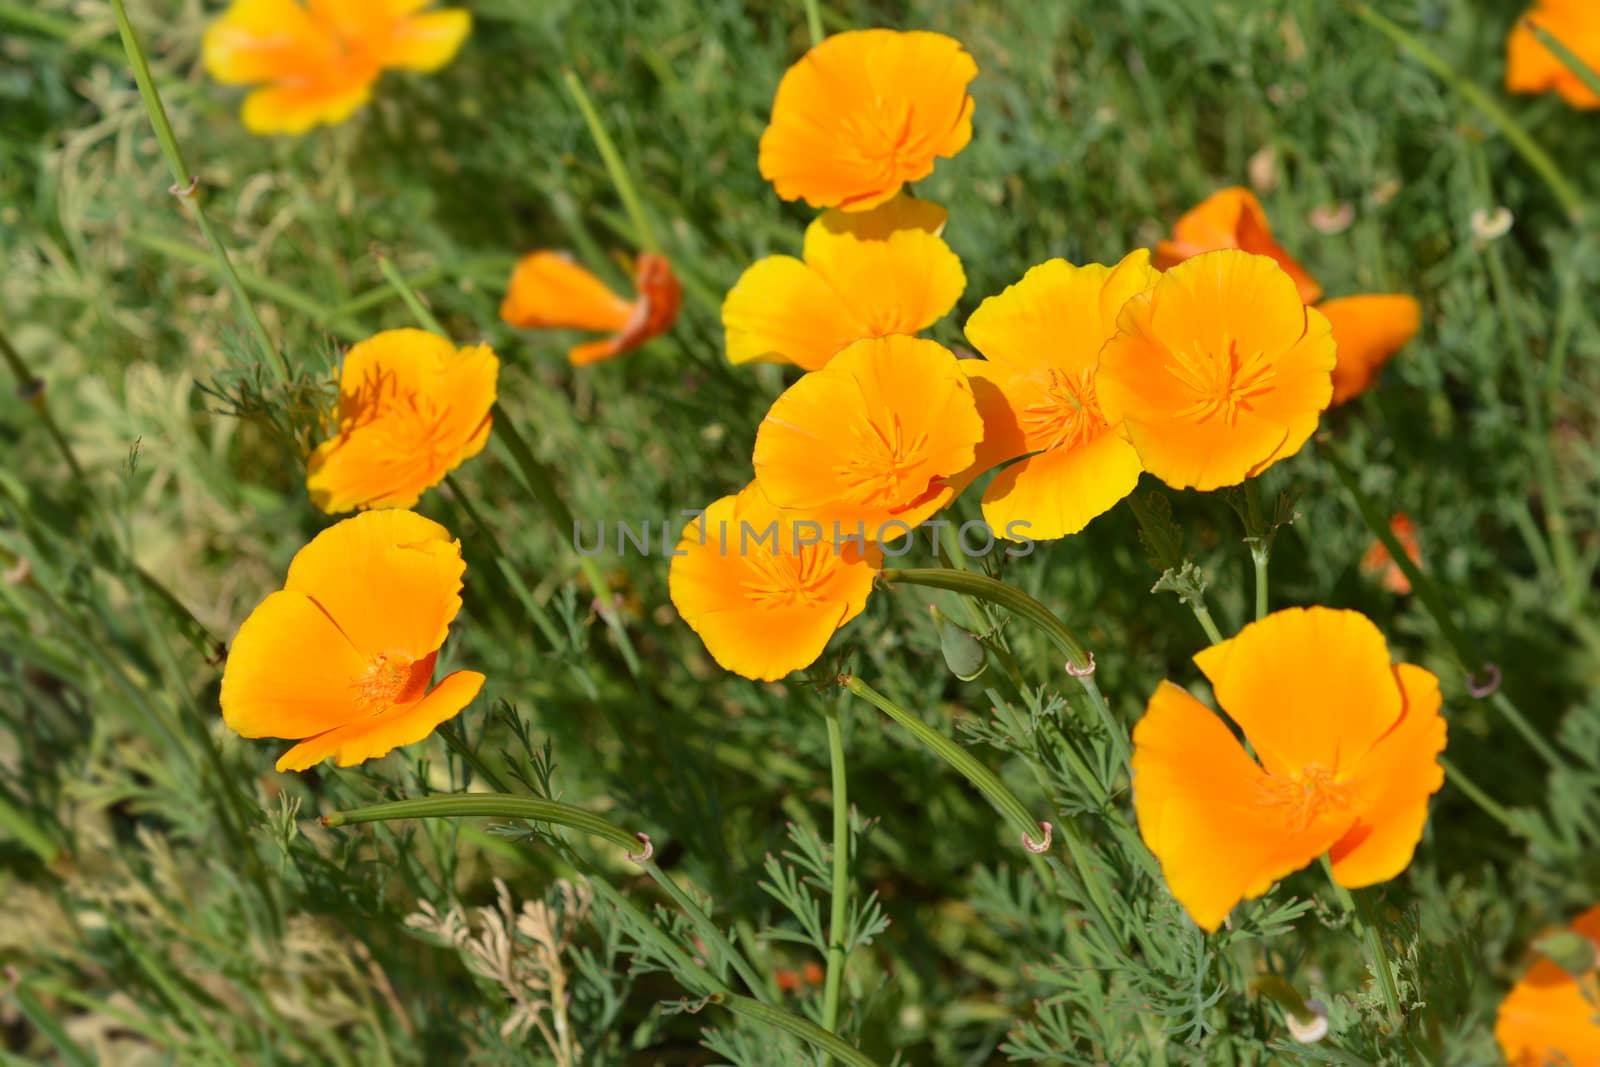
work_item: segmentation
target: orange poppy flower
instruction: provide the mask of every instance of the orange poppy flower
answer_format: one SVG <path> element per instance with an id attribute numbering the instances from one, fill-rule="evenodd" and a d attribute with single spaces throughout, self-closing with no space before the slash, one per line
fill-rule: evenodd
<path id="1" fill-rule="evenodd" d="M 445 338 L 413 328 L 384 331 L 352 347 L 345 356 L 341 374 L 336 435 L 320 445 L 308 459 L 307 487 L 316 506 L 330 513 L 377 507 L 409 507 L 459 465 L 482 450 L 490 432 L 499 361 L 488 345 L 457 348 Z"/>
<path id="2" fill-rule="evenodd" d="M 1095 381 L 1101 347 L 1116 331 L 1117 315 L 1129 298 L 1149 288 L 1159 277 L 1142 249 L 1112 267 L 1096 264 L 1078 267 L 1056 258 L 1033 268 L 1000 295 L 987 298 L 966 323 L 966 335 L 986 360 L 964 362 L 985 426 L 981 466 L 1027 455 L 1001 471 L 983 494 L 983 514 L 990 528 L 1004 536 L 1013 523 L 1024 523 L 1029 539 L 1053 539 L 1075 533 L 1133 491 L 1142 469 L 1137 453 L 1104 417 L 1096 397 Z"/>
<path id="3" fill-rule="evenodd" d="M 283 590 L 271 594 L 255 608 L 238 631 L 224 669 L 220 700 L 224 722 L 244 738 L 276 737 L 301 741 L 277 760 L 276 770 L 304 770 L 333 755 L 341 767 L 383 756 L 394 748 L 418 742 L 470 704 L 486 679 L 481 673 L 457 670 L 430 688 L 436 657 L 459 608 L 464 565 L 459 546 L 440 525 L 409 511 L 387 509 L 356 515 L 325 530 L 295 554 Z"/>
<path id="4" fill-rule="evenodd" d="M 655 253 L 640 253 L 635 268 L 636 297 L 631 303 L 611 291 L 605 283 L 563 253 L 538 250 L 522 258 L 516 266 L 500 310 L 501 319 L 514 327 L 578 329 L 612 334 L 609 338 L 578 344 L 569 350 L 568 359 L 573 366 L 584 366 L 618 357 L 671 329 L 682 303 L 682 287 L 666 257 Z"/>
<path id="5" fill-rule="evenodd" d="M 1342 404 L 1370 387 L 1389 358 L 1413 338 L 1420 328 L 1421 318 L 1420 306 L 1414 298 L 1404 294 L 1366 294 L 1323 301 L 1317 308 L 1329 321 L 1337 348 L 1337 362 L 1332 375 L 1333 390 L 1332 405 Z"/>
<path id="6" fill-rule="evenodd" d="M 1536 5 L 1524 15 L 1508 37 L 1506 85 L 1509 91 L 1523 93 L 1558 92 L 1570 106 L 1582 109 L 1600 108 L 1600 95 L 1596 94 L 1531 32 L 1525 23 L 1533 22 L 1555 37 L 1592 69 L 1600 69 L 1600 9 L 1590 0 L 1537 0 Z"/>
<path id="7" fill-rule="evenodd" d="M 1399 567 L 1382 541 L 1374 540 L 1360 561 L 1360 571 L 1375 578 L 1388 590 L 1398 595 L 1408 595 L 1412 589 L 1410 581 Z M 1391 518 L 1390 529 L 1411 561 L 1420 565 L 1421 559 L 1420 548 L 1415 535 L 1414 525 L 1405 513 L 1397 513 Z"/>
<path id="8" fill-rule="evenodd" d="M 1316 303 L 1323 290 L 1308 272 L 1274 240 L 1264 209 L 1251 191 L 1243 187 L 1230 187 L 1214 193 L 1181 217 L 1175 225 L 1172 239 L 1159 242 L 1155 254 L 1155 266 L 1164 270 L 1202 253 L 1226 249 L 1236 249 L 1272 258 L 1293 279 L 1303 303 Z"/>
<path id="9" fill-rule="evenodd" d="M 823 369 L 806 374 L 775 401 L 758 429 L 753 458 L 757 483 L 772 503 L 825 524 L 838 523 L 847 535 L 864 531 L 868 541 L 896 540 L 947 504 L 959 490 L 955 479 L 970 467 L 985 430 L 966 376 L 953 353 L 931 341 L 896 335 L 859 341 L 839 353 Z"/>
<path id="10" fill-rule="evenodd" d="M 202 41 L 203 60 L 210 75 L 224 84 L 261 85 L 246 97 L 241 118 L 249 131 L 260 134 L 300 134 L 320 123 L 337 124 L 369 100 L 373 86 L 384 69 L 437 70 L 453 58 L 471 29 L 471 15 L 465 10 L 422 11 L 432 0 L 261 0 L 234 0 L 229 9 L 209 26 Z"/>
<path id="11" fill-rule="evenodd" d="M 1444 782 L 1438 758 L 1447 740 L 1437 677 L 1417 665 L 1391 665 L 1384 637 L 1368 619 L 1356 612 L 1317 607 L 1276 612 L 1196 655 L 1195 662 L 1211 682 L 1217 703 L 1240 728 L 1258 756 L 1253 760 L 1221 718 L 1184 689 L 1163 681 L 1134 732 L 1133 785 L 1135 811 L 1142 837 L 1160 862 L 1170 890 L 1198 925 L 1213 932 L 1238 902 L 1265 894 L 1274 882 L 1328 853 L 1336 882 L 1354 889 L 1394 878 L 1408 865 L 1426 822 L 1428 799 Z"/>
<path id="12" fill-rule="evenodd" d="M 917 333 L 947 315 L 966 286 L 961 262 L 940 236 L 948 213 L 939 205 L 902 195 L 866 212 L 826 211 L 805 230 L 803 260 L 781 255 L 763 258 L 745 271 L 726 298 L 722 312 L 729 362 L 738 364 L 755 361 L 792 363 L 810 371 L 821 368 L 841 349 L 862 338 Z"/>
<path id="13" fill-rule="evenodd" d="M 1511 1067 L 1572 1067 L 1600 1063 L 1600 973 L 1592 966 L 1580 978 L 1548 958 L 1540 958 L 1520 980 L 1500 1006 L 1495 1029 L 1496 1038 Z M 1579 916 L 1568 929 L 1595 942 L 1595 952 L 1600 954 L 1600 905 Z"/>
<path id="14" fill-rule="evenodd" d="M 677 612 L 700 637 L 715 661 L 725 669 L 751 679 L 772 681 L 813 664 L 821 655 L 833 634 L 862 612 L 883 558 L 877 546 L 856 541 L 831 542 L 831 531 L 773 507 L 754 482 L 739 493 L 719 499 L 685 529 L 669 568 L 669 593 Z"/>
<path id="15" fill-rule="evenodd" d="M 1315 429 L 1330 400 L 1335 349 L 1327 319 L 1302 303 L 1291 278 L 1269 258 L 1231 249 L 1199 255 L 1167 271 L 1150 289 L 1131 298 L 1119 314 L 1117 333 L 1102 349 L 1095 387 L 1106 420 L 1121 424 L 1146 469 L 1175 488 L 1211 489 L 1236 484 L 1298 451 Z"/>
<path id="16" fill-rule="evenodd" d="M 861 212 L 891 199 L 906 184 L 931 175 L 937 157 L 951 158 L 964 148 L 971 138 L 973 101 L 966 88 L 979 72 L 973 59 L 956 40 L 933 32 L 874 29 L 837 33 L 814 47 L 785 73 L 778 87 L 769 124 L 759 143 L 759 170 L 784 200 L 805 199 L 811 206 Z"/>

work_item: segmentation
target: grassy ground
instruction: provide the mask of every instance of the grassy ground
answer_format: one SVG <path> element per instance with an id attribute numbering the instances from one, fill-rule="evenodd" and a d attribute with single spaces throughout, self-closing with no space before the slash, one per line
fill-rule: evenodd
<path id="1" fill-rule="evenodd" d="M 273 744 L 241 741 L 220 726 L 215 651 L 326 519 L 307 502 L 302 471 L 341 345 L 414 319 L 379 270 L 387 256 L 458 340 L 487 339 L 502 357 L 501 403 L 582 519 L 661 520 L 745 484 L 753 431 L 785 376 L 722 360 L 719 299 L 755 256 L 797 250 L 806 212 L 780 202 L 757 174 L 755 149 L 778 76 L 807 46 L 802 7 L 773 1 L 472 3 L 478 28 L 457 61 L 435 77 L 388 76 L 374 105 L 349 124 L 293 140 L 252 139 L 237 122 L 238 95 L 207 80 L 195 56 L 211 7 L 194 0 L 130 3 L 186 155 L 267 330 L 302 377 L 288 390 L 250 373 L 251 341 L 170 183 L 103 0 L 0 1 L 0 328 L 33 371 L 84 472 L 75 479 L 25 399 L 0 397 L 0 860 L 0 955 L 11 981 L 0 1007 L 8 1063 L 555 1063 L 540 1030 L 503 1031 L 513 1011 L 553 1019 L 530 941 L 458 940 L 427 916 L 456 910 L 478 936 L 527 902 L 549 899 L 583 1063 L 800 1063 L 813 1054 L 766 1026 L 707 1005 L 698 1016 L 660 1010 L 688 995 L 623 896 L 689 947 L 698 935 L 614 848 L 576 840 L 559 848 L 494 832 L 484 820 L 325 830 L 305 816 L 368 801 L 457 789 L 480 775 L 436 739 L 361 768 L 275 775 Z M 922 27 L 956 35 L 979 60 L 975 140 L 916 191 L 947 206 L 969 289 L 933 337 L 951 345 L 976 304 L 1049 256 L 1114 262 L 1215 188 L 1271 173 L 1262 196 L 1281 238 L 1335 295 L 1393 289 L 1420 297 L 1426 326 L 1373 393 L 1327 417 L 1317 445 L 1272 472 L 1268 487 L 1299 494 L 1273 562 L 1273 603 L 1358 607 L 1444 682 L 1454 764 L 1510 811 L 1509 828 L 1447 785 L 1411 871 L 1368 897 L 1406 985 L 1404 1033 L 1388 1026 L 1357 941 L 1313 869 L 1208 943 L 1116 846 L 1096 811 L 1077 816 L 1147 949 L 1108 954 L 1083 932 L 1081 888 L 1043 889 L 991 807 L 866 705 L 800 679 L 764 686 L 721 673 L 669 608 L 664 558 L 604 557 L 638 669 L 596 612 L 562 530 L 493 448 L 420 506 L 464 539 L 467 605 L 446 653 L 490 678 L 459 726 L 488 768 L 652 834 L 659 862 L 729 929 L 770 999 L 801 1015 L 819 1011 L 820 990 L 781 991 L 775 976 L 821 958 L 806 939 L 806 906 L 827 906 L 825 867 L 814 889 L 770 892 L 772 853 L 820 864 L 830 833 L 825 708 L 841 708 L 859 834 L 852 873 L 862 914 L 893 920 L 851 956 L 841 1031 L 879 1062 L 971 1065 L 995 1062 L 1496 1063 L 1488 1027 L 1531 934 L 1595 902 L 1600 871 L 1600 640 L 1593 613 L 1600 506 L 1599 246 L 1472 102 L 1333 0 L 1064 0 L 829 4 L 829 26 Z M 561 357 L 569 338 L 512 332 L 495 314 L 514 255 L 565 246 L 603 268 L 634 236 L 561 75 L 576 71 L 617 139 L 689 295 L 675 331 L 626 359 L 575 373 Z M 1130 722 L 1159 678 L 1181 675 L 1202 637 L 1185 607 L 1160 593 L 1125 506 L 1008 568 L 1003 576 L 1051 605 L 1097 652 L 1100 686 Z M 882 591 L 827 655 L 955 736 L 1056 822 L 1092 804 L 997 716 L 994 678 L 959 684 L 942 666 L 923 594 Z M 1387 0 L 1378 6 L 1513 115 L 1583 197 L 1600 198 L 1600 124 L 1552 99 L 1507 100 L 1497 86 L 1516 1 Z M 1225 631 L 1246 618 L 1252 585 L 1237 520 L 1220 499 L 1177 493 L 1171 503 Z M 1387 593 L 1356 569 L 1373 535 L 1334 471 L 1339 456 L 1378 512 L 1412 516 L 1439 603 Z M 1269 967 L 1330 1004 L 1336 1037 L 1314 1048 L 1288 1045 L 1275 1010 L 1244 986 Z M 1032 677 L 1063 685 L 1046 643 L 1014 623 L 1006 632 Z M 1497 697 L 1474 698 L 1461 662 L 1504 677 Z M 1524 713 L 1557 770 L 1507 724 L 1506 698 Z M 1473 218 L 1503 205 L 1515 222 L 1495 240 Z M 1354 214 L 1338 233 L 1313 221 L 1340 204 Z"/>

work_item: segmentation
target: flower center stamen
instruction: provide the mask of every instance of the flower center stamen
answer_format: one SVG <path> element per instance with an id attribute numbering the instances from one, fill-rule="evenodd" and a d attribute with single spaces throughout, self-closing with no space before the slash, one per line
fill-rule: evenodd
<path id="1" fill-rule="evenodd" d="M 1072 374 L 1051 367 L 1047 372 L 1047 378 L 1039 400 L 1023 409 L 1019 422 L 1030 441 L 1043 441 L 1038 450 L 1049 450 L 1061 447 L 1077 447 L 1099 435 L 1108 427 L 1099 407 L 1094 387 L 1094 370 L 1087 370 Z"/>
<path id="2" fill-rule="evenodd" d="M 355 684 L 355 703 L 365 712 L 379 714 L 398 703 L 414 681 L 415 661 L 402 651 L 376 655 L 362 676 Z"/>
<path id="3" fill-rule="evenodd" d="M 1176 350 L 1170 352 L 1175 362 L 1167 366 L 1168 371 L 1196 395 L 1195 401 L 1175 414 L 1201 423 L 1219 415 L 1231 426 L 1236 422 L 1240 411 L 1250 411 L 1255 400 L 1271 390 L 1277 371 L 1263 350 L 1241 353 L 1237 340 L 1224 337 L 1224 352 L 1200 349 L 1185 352 Z"/>
<path id="4" fill-rule="evenodd" d="M 741 585 L 750 600 L 763 607 L 812 606 L 822 601 L 830 570 L 827 558 L 835 549 L 825 544 L 803 546 L 797 554 L 786 551 L 792 546 L 780 544 L 780 553 L 756 551 L 746 553 L 743 557 L 748 573 Z M 780 531 L 780 539 L 789 531 Z"/>
<path id="5" fill-rule="evenodd" d="M 1340 783 L 1333 772 L 1314 763 L 1287 777 L 1269 776 L 1261 783 L 1262 799 L 1265 804 L 1280 811 L 1293 832 L 1302 831 L 1323 814 L 1348 809 L 1352 800 L 1348 787 Z"/>
<path id="6" fill-rule="evenodd" d="M 852 501 L 859 504 L 892 506 L 908 502 L 927 488 L 927 479 L 916 477 L 929 443 L 929 435 L 924 433 L 908 439 L 898 416 L 893 416 L 887 428 L 874 421 L 852 429 L 856 445 L 849 459 L 835 469 Z"/>

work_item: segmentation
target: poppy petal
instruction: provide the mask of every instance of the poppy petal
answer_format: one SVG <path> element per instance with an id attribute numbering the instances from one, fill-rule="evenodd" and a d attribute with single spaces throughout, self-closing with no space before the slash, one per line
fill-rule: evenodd
<path id="1" fill-rule="evenodd" d="M 551 251 L 536 251 L 525 256 L 517 263 L 500 309 L 501 318 L 510 325 L 520 328 L 572 328 L 612 333 L 620 331 L 628 324 L 634 307 L 606 286 L 600 279 L 566 255 Z"/>
<path id="2" fill-rule="evenodd" d="M 1198 652 L 1193 659 L 1212 684 L 1218 704 L 1243 731 L 1267 770 L 1275 775 L 1294 775 L 1313 765 L 1342 779 L 1355 772 L 1378 740 L 1398 722 L 1405 704 L 1391 664 L 1384 636 L 1372 622 L 1358 612 L 1314 607 L 1281 610 L 1244 627 L 1236 636 Z"/>
<path id="3" fill-rule="evenodd" d="M 1264 208 L 1250 189 L 1236 186 L 1217 191 L 1182 216 L 1175 225 L 1173 240 L 1160 242 L 1155 253 L 1155 266 L 1165 270 L 1197 255 L 1224 249 L 1236 249 L 1272 258 L 1294 283 L 1303 303 L 1313 303 L 1321 296 L 1322 288 L 1306 270 L 1275 241 Z"/>
<path id="4" fill-rule="evenodd" d="M 1437 676 L 1419 667 L 1403 663 L 1393 669 L 1403 695 L 1404 711 L 1399 721 L 1356 763 L 1352 780 L 1360 795 L 1357 802 L 1364 810 L 1356 824 L 1330 850 L 1334 880 L 1345 886 L 1358 889 L 1397 877 L 1409 864 L 1427 819 L 1429 798 L 1443 785 L 1444 775 L 1438 757 L 1446 745 L 1447 725 L 1440 712 L 1441 698 Z"/>
<path id="5" fill-rule="evenodd" d="M 471 31 L 472 21 L 470 13 L 463 9 L 450 9 L 414 15 L 404 19 L 387 36 L 381 54 L 381 62 L 387 68 L 412 70 L 425 73 L 436 71 L 449 63 L 455 56 Z"/>
<path id="6" fill-rule="evenodd" d="M 354 646 L 323 609 L 301 591 L 280 591 L 270 594 L 251 612 L 237 633 L 228 654 L 221 685 L 220 701 L 224 722 L 242 737 L 307 737 L 351 720 L 360 714 L 350 694 L 368 667 L 369 658 Z"/>
<path id="7" fill-rule="evenodd" d="M 1592 971 L 1579 980 L 1550 959 L 1539 957 L 1501 1004 L 1495 1026 L 1495 1037 L 1511 1067 L 1554 1067 L 1561 1064 L 1578 1065 L 1600 1063 L 1600 1025 L 1594 1003 L 1600 996 L 1600 975 Z M 1580 915 L 1568 928 L 1600 944 L 1600 905 Z"/>
<path id="8" fill-rule="evenodd" d="M 320 124 L 337 124 L 347 119 L 370 99 L 372 82 L 367 80 L 352 80 L 343 84 L 308 86 L 287 85 L 263 87 L 247 95 L 241 113 L 243 124 L 252 133 L 260 135 L 293 135 L 303 133 Z"/>
<path id="9" fill-rule="evenodd" d="M 409 511 L 387 509 L 361 513 L 323 531 L 295 555 L 284 588 L 314 598 L 356 648 L 369 657 L 400 652 L 417 661 L 439 648 L 461 606 L 460 592 L 465 565 L 459 546 L 441 525 Z"/>
<path id="10" fill-rule="evenodd" d="M 1143 470 L 1137 453 L 1127 441 L 1109 430 L 1081 445 L 1057 448 L 1022 459 L 1001 471 L 984 491 L 983 514 L 990 528 L 1007 537 L 1014 522 L 1030 539 L 1041 540 L 1064 537 L 1078 532 L 1133 491 Z"/>
<path id="11" fill-rule="evenodd" d="M 839 350 L 868 335 L 868 326 L 856 317 L 828 281 L 802 261 L 788 256 L 771 256 L 755 262 L 740 277 L 723 302 L 722 314 L 728 361 L 734 365 L 752 362 L 789 362 L 808 370 L 821 369 Z"/>
<path id="12" fill-rule="evenodd" d="M 442 679 L 425 696 L 411 704 L 392 707 L 381 715 L 367 716 L 304 740 L 284 753 L 275 764 L 278 771 L 303 771 L 334 755 L 338 766 L 345 767 L 384 756 L 394 749 L 415 743 L 427 737 L 442 723 L 454 718 L 475 699 L 485 680 L 485 675 L 472 671 L 456 671 Z"/>
<path id="13" fill-rule="evenodd" d="M 1421 325 L 1420 305 L 1413 297 L 1400 294 L 1367 294 L 1324 301 L 1317 309 L 1328 319 L 1337 349 L 1337 362 L 1332 375 L 1332 403 L 1336 405 L 1350 400 L 1371 385 L 1386 362 L 1415 336 Z"/>
<path id="14" fill-rule="evenodd" d="M 1163 681 L 1134 731 L 1133 798 L 1140 834 L 1157 858 L 1172 894 L 1201 928 L 1213 932 L 1238 902 L 1264 894 L 1274 882 L 1319 857 L 1350 823 L 1336 812 L 1318 812 L 1302 822 L 1288 816 L 1266 774 L 1249 757 L 1219 717 L 1183 689 Z"/>

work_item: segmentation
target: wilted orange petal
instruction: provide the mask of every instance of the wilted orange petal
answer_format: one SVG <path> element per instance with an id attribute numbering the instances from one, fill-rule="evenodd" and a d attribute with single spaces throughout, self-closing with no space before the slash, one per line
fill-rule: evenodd
<path id="1" fill-rule="evenodd" d="M 865 211 L 893 197 L 906 182 L 921 180 L 933 171 L 935 157 L 952 157 L 970 140 L 972 102 L 965 89 L 978 72 L 975 62 L 957 41 L 936 33 L 873 29 L 836 34 L 813 48 L 782 77 L 774 102 L 771 121 L 759 144 L 759 168 L 784 200 L 804 199 L 813 206 Z"/>
<path id="2" fill-rule="evenodd" d="M 1318 310 L 1328 319 L 1337 348 L 1337 362 L 1332 375 L 1334 405 L 1344 403 L 1369 387 L 1390 357 L 1413 338 L 1420 328 L 1420 306 L 1414 298 L 1400 294 L 1368 294 L 1330 300 L 1318 305 Z"/>
<path id="3" fill-rule="evenodd" d="M 1500 1005 L 1494 1033 L 1502 1051 L 1512 1067 L 1551 1067 L 1600 1063 L 1600 1013 L 1594 1006 L 1600 999 L 1600 974 L 1592 971 L 1579 980 L 1548 959 L 1539 958 Z M 1600 905 L 1580 915 L 1569 928 L 1600 944 Z"/>
<path id="4" fill-rule="evenodd" d="M 868 538 L 877 539 L 882 525 L 892 520 L 914 527 L 954 496 L 947 480 L 970 467 L 984 432 L 970 386 L 953 354 L 933 342 L 900 335 L 860 341 L 841 352 L 822 370 L 809 372 L 777 399 L 758 430 L 754 454 L 755 477 L 768 498 L 779 506 L 800 510 L 825 522 L 866 523 Z"/>
<path id="5" fill-rule="evenodd" d="M 441 525 L 412 512 L 387 509 L 362 513 L 324 530 L 295 555 L 284 588 L 314 598 L 357 650 L 368 656 L 401 653 L 417 661 L 439 649 L 461 605 L 460 592 L 465 565 L 458 545 Z"/>
<path id="6" fill-rule="evenodd" d="M 1057 448 L 1022 459 L 1000 471 L 985 491 L 982 504 L 985 521 L 997 534 L 1021 541 L 1010 533 L 1014 522 L 1016 533 L 1036 540 L 1053 539 L 1076 533 L 1133 491 L 1143 467 L 1129 442 L 1109 430 L 1076 447 Z"/>
<path id="7" fill-rule="evenodd" d="M 476 697 L 486 677 L 474 671 L 457 671 L 445 677 L 427 694 L 413 703 L 393 707 L 381 715 L 368 716 L 309 738 L 288 750 L 275 764 L 278 771 L 304 771 L 332 755 L 339 767 L 349 766 L 387 755 L 391 750 L 424 740 L 442 723 L 454 718 Z"/>
<path id="8" fill-rule="evenodd" d="M 752 679 L 773 680 L 814 663 L 834 633 L 863 610 L 882 557 L 876 546 L 851 543 L 796 543 L 831 536 L 831 529 L 798 528 L 794 518 L 776 510 L 753 484 L 736 496 L 724 497 L 707 508 L 704 519 L 688 526 L 676 550 L 669 572 L 669 589 L 674 606 L 721 667 Z"/>
<path id="9" fill-rule="evenodd" d="M 316 601 L 299 591 L 280 591 L 271 594 L 254 609 L 239 630 L 228 653 L 221 686 L 220 703 L 225 723 L 242 737 L 308 737 L 357 718 L 362 712 L 351 699 L 351 692 L 369 666 L 369 657 L 355 647 Z"/>
<path id="10" fill-rule="evenodd" d="M 1303 303 L 1313 303 L 1321 296 L 1322 288 L 1300 264 L 1275 241 L 1264 210 L 1253 193 L 1245 187 L 1229 187 L 1214 193 L 1179 219 L 1175 225 L 1173 239 L 1159 244 L 1155 254 L 1156 267 L 1166 270 L 1198 254 L 1226 249 L 1235 249 L 1272 258 L 1292 278 Z"/>
<path id="11" fill-rule="evenodd" d="M 610 332 L 620 331 L 627 325 L 632 313 L 632 304 L 614 293 L 593 274 L 564 254 L 550 251 L 537 251 L 523 257 L 516 265 L 500 311 L 501 318 L 510 325 L 521 328 L 570 328 Z"/>
<path id="12" fill-rule="evenodd" d="M 1398 595 L 1408 595 L 1412 590 L 1410 580 L 1395 561 L 1382 541 L 1375 539 L 1359 562 L 1362 573 L 1377 577 L 1385 588 Z M 1420 566 L 1421 560 L 1420 546 L 1416 538 L 1414 525 L 1408 516 L 1403 513 L 1397 513 L 1390 519 L 1390 530 L 1409 559 Z"/>
<path id="13" fill-rule="evenodd" d="M 1296 451 L 1308 440 L 1330 398 L 1335 351 L 1327 321 L 1301 303 L 1290 278 L 1269 258 L 1236 251 L 1205 253 L 1170 269 L 1151 289 L 1130 299 L 1119 316 L 1117 333 L 1102 350 L 1094 385 L 1104 415 L 1111 424 L 1121 423 L 1148 470 L 1176 488 L 1211 489 L 1240 482 Z"/>
<path id="14" fill-rule="evenodd" d="M 1146 713 L 1134 730 L 1133 801 L 1141 835 L 1159 861 L 1171 892 L 1201 928 L 1213 932 L 1238 902 L 1264 894 L 1275 881 L 1313 861 L 1339 837 L 1351 820 L 1333 811 L 1312 809 L 1301 819 L 1283 802 L 1285 782 L 1274 783 L 1248 756 L 1221 720 L 1186 691 L 1164 681 L 1150 700 Z"/>
<path id="15" fill-rule="evenodd" d="M 655 253 L 642 253 L 638 258 L 635 275 L 636 297 L 627 322 L 605 348 L 582 344 L 569 353 L 569 362 L 574 365 L 585 365 L 628 352 L 667 331 L 674 323 L 682 302 L 682 288 L 666 257 Z"/>
<path id="16" fill-rule="evenodd" d="M 1366 754 L 1354 760 L 1350 784 L 1357 794 L 1353 802 L 1361 813 L 1358 821 L 1330 850 L 1334 879 L 1350 889 L 1373 885 L 1395 877 L 1408 866 L 1426 823 L 1429 797 L 1443 785 L 1444 775 L 1438 759 L 1446 744 L 1446 722 L 1440 714 L 1441 699 L 1437 677 L 1421 667 L 1403 663 L 1393 669 L 1405 705 L 1402 717 Z"/>
<path id="17" fill-rule="evenodd" d="M 1266 769 L 1275 774 L 1288 774 L 1313 765 L 1331 773 L 1349 773 L 1401 716 L 1402 695 L 1391 666 L 1386 641 L 1375 625 L 1359 612 L 1316 607 L 1280 610 L 1244 627 L 1236 636 L 1198 652 L 1193 659 L 1213 685 L 1218 705 L 1241 727 Z"/>

